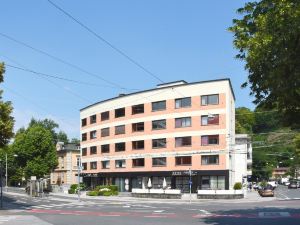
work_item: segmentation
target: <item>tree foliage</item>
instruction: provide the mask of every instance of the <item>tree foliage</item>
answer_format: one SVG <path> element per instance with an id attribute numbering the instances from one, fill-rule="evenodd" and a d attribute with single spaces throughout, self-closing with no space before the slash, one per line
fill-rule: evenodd
<path id="1" fill-rule="evenodd" d="M 299 127 L 300 121 L 300 62 L 300 0 L 263 0 L 253 2 L 246 3 L 243 8 L 238 9 L 238 13 L 242 14 L 242 19 L 233 19 L 233 26 L 228 29 L 234 33 L 234 45 L 239 51 L 236 57 L 246 62 L 245 68 L 248 72 L 248 81 L 241 85 L 244 87 L 250 84 L 251 94 L 255 96 L 254 103 L 259 105 L 263 104 L 267 108 L 278 108 L 284 116 L 282 118 L 287 125 L 291 125 Z"/>
<path id="2" fill-rule="evenodd" d="M 18 164 L 23 170 L 27 179 L 31 176 L 36 176 L 39 178 L 45 175 L 50 173 L 57 165 L 57 158 L 56 151 L 51 131 L 47 129 L 43 126 L 39 124 L 32 124 L 28 128 L 23 130 L 17 133 L 13 144 L 11 146 L 14 153 L 18 155 L 17 160 Z"/>
<path id="3" fill-rule="evenodd" d="M 2 148 L 6 146 L 9 142 L 12 137 L 13 137 L 14 133 L 13 134 L 14 119 L 12 116 L 13 107 L 12 106 L 11 102 L 7 101 L 6 103 L 2 98 L 2 90 L 0 90 L 0 148 Z M 0 63 L 0 83 L 4 81 L 3 75 L 5 72 L 5 68 L 3 63 Z"/>
<path id="4" fill-rule="evenodd" d="M 240 108 L 236 108 L 236 133 L 240 134 L 243 133 L 249 134 L 252 133 L 252 128 L 255 122 L 255 116 L 253 112 L 249 109 L 245 107 L 238 107 Z"/>

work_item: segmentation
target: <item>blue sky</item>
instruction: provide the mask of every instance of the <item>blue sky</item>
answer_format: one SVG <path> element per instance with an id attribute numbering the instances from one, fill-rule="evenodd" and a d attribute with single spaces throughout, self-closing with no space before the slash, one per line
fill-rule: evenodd
<path id="1" fill-rule="evenodd" d="M 244 63 L 233 58 L 237 52 L 232 45 L 232 34 L 226 30 L 232 24 L 232 19 L 237 17 L 236 9 L 242 6 L 246 1 L 239 0 L 223 1 L 219 0 L 199 1 L 153 0 L 149 1 L 131 0 L 82 1 L 66 0 L 62 1 L 52 0 L 56 3 L 141 64 L 165 82 L 184 79 L 189 82 L 230 77 L 236 96 L 236 106 L 244 106 L 253 108 L 252 99 L 249 95 L 249 89 L 241 89 L 240 85 L 247 79 L 247 73 L 243 69 Z M 28 124 L 31 117 L 40 118 L 51 118 L 60 124 L 60 128 L 66 132 L 71 137 L 79 137 L 79 109 L 92 103 L 130 91 L 113 88 L 98 78 L 93 77 L 11 41 L 0 35 L 0 61 L 4 61 L 9 64 L 44 73 L 90 83 L 96 86 L 79 84 L 43 77 L 8 67 L 5 76 L 5 82 L 1 84 L 0 88 L 4 90 L 4 98 L 13 102 L 16 125 L 15 129 Z M 0 25 L 0 32 L 67 61 L 95 74 L 129 89 L 147 89 L 152 88 L 160 82 L 149 75 L 76 24 L 52 6 L 45 0 L 7 0 L 1 2 Z"/>

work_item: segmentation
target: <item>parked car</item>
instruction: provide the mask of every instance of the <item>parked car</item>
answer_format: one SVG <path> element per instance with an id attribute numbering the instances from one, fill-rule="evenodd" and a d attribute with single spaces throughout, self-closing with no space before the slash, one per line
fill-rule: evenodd
<path id="1" fill-rule="evenodd" d="M 278 185 L 276 181 L 268 181 L 268 184 L 272 186 L 274 190 Z"/>
<path id="2" fill-rule="evenodd" d="M 290 184 L 288 185 L 288 189 L 297 189 L 298 187 L 298 183 L 295 181 L 294 181 L 290 182 Z"/>
<path id="3" fill-rule="evenodd" d="M 271 185 L 267 185 L 269 186 L 263 188 L 258 191 L 258 193 L 259 193 L 261 197 L 274 197 L 274 189 Z"/>
<path id="4" fill-rule="evenodd" d="M 288 181 L 286 182 L 284 182 L 285 187 L 286 186 L 289 186 L 290 182 Z"/>

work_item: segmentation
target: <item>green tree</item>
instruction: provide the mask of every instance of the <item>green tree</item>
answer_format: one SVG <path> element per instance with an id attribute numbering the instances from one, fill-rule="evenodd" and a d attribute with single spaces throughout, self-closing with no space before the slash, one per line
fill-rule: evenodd
<path id="1" fill-rule="evenodd" d="M 80 144 L 80 140 L 77 138 L 72 138 L 70 142 L 71 143 L 76 144 Z"/>
<path id="2" fill-rule="evenodd" d="M 39 124 L 33 124 L 26 129 L 21 132 L 17 132 L 14 142 L 11 147 L 14 153 L 18 155 L 16 159 L 19 166 L 23 169 L 25 174 L 25 178 L 29 178 L 31 176 L 36 176 L 40 178 L 50 173 L 57 165 L 57 158 L 55 146 L 53 142 L 53 138 L 50 130 Z"/>
<path id="3" fill-rule="evenodd" d="M 244 87 L 250 84 L 251 94 L 255 96 L 254 104 L 262 104 L 266 107 L 279 109 L 283 115 L 282 120 L 288 125 L 299 127 L 300 123 L 300 65 L 299 61 L 300 57 L 300 0 L 262 0 L 247 3 L 241 8 L 236 11 L 243 15 L 242 19 L 233 19 L 233 26 L 228 29 L 234 33 L 234 45 L 239 51 L 236 57 L 246 62 L 245 69 L 248 70 L 248 81 L 241 85 Z"/>
<path id="4" fill-rule="evenodd" d="M 5 147 L 9 142 L 12 137 L 13 137 L 14 133 L 13 134 L 14 119 L 12 116 L 13 107 L 12 106 L 11 102 L 7 101 L 6 103 L 2 98 L 2 94 L 3 92 L 4 91 L 0 90 L 0 149 Z M 4 63 L 0 63 L 0 83 L 4 81 L 3 75 L 5 72 L 5 68 Z"/>
<path id="5" fill-rule="evenodd" d="M 59 131 L 56 136 L 58 142 L 60 142 L 69 143 L 69 140 L 66 133 L 62 131 Z"/>
<path id="6" fill-rule="evenodd" d="M 236 134 L 245 133 L 249 134 L 252 133 L 252 128 L 255 122 L 255 116 L 253 112 L 249 109 L 245 107 L 238 107 L 240 108 L 236 108 Z"/>

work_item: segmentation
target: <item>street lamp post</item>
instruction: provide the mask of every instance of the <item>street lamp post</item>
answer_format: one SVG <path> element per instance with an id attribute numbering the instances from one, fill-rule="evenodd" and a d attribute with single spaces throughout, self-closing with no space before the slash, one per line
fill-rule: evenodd
<path id="1" fill-rule="evenodd" d="M 6 178 L 6 184 L 5 189 L 7 193 L 8 191 L 8 158 L 7 160 L 8 156 L 7 158 L 7 153 L 5 153 L 6 159 L 6 172 L 5 176 Z M 12 156 L 16 157 L 19 156 L 15 154 Z"/>

